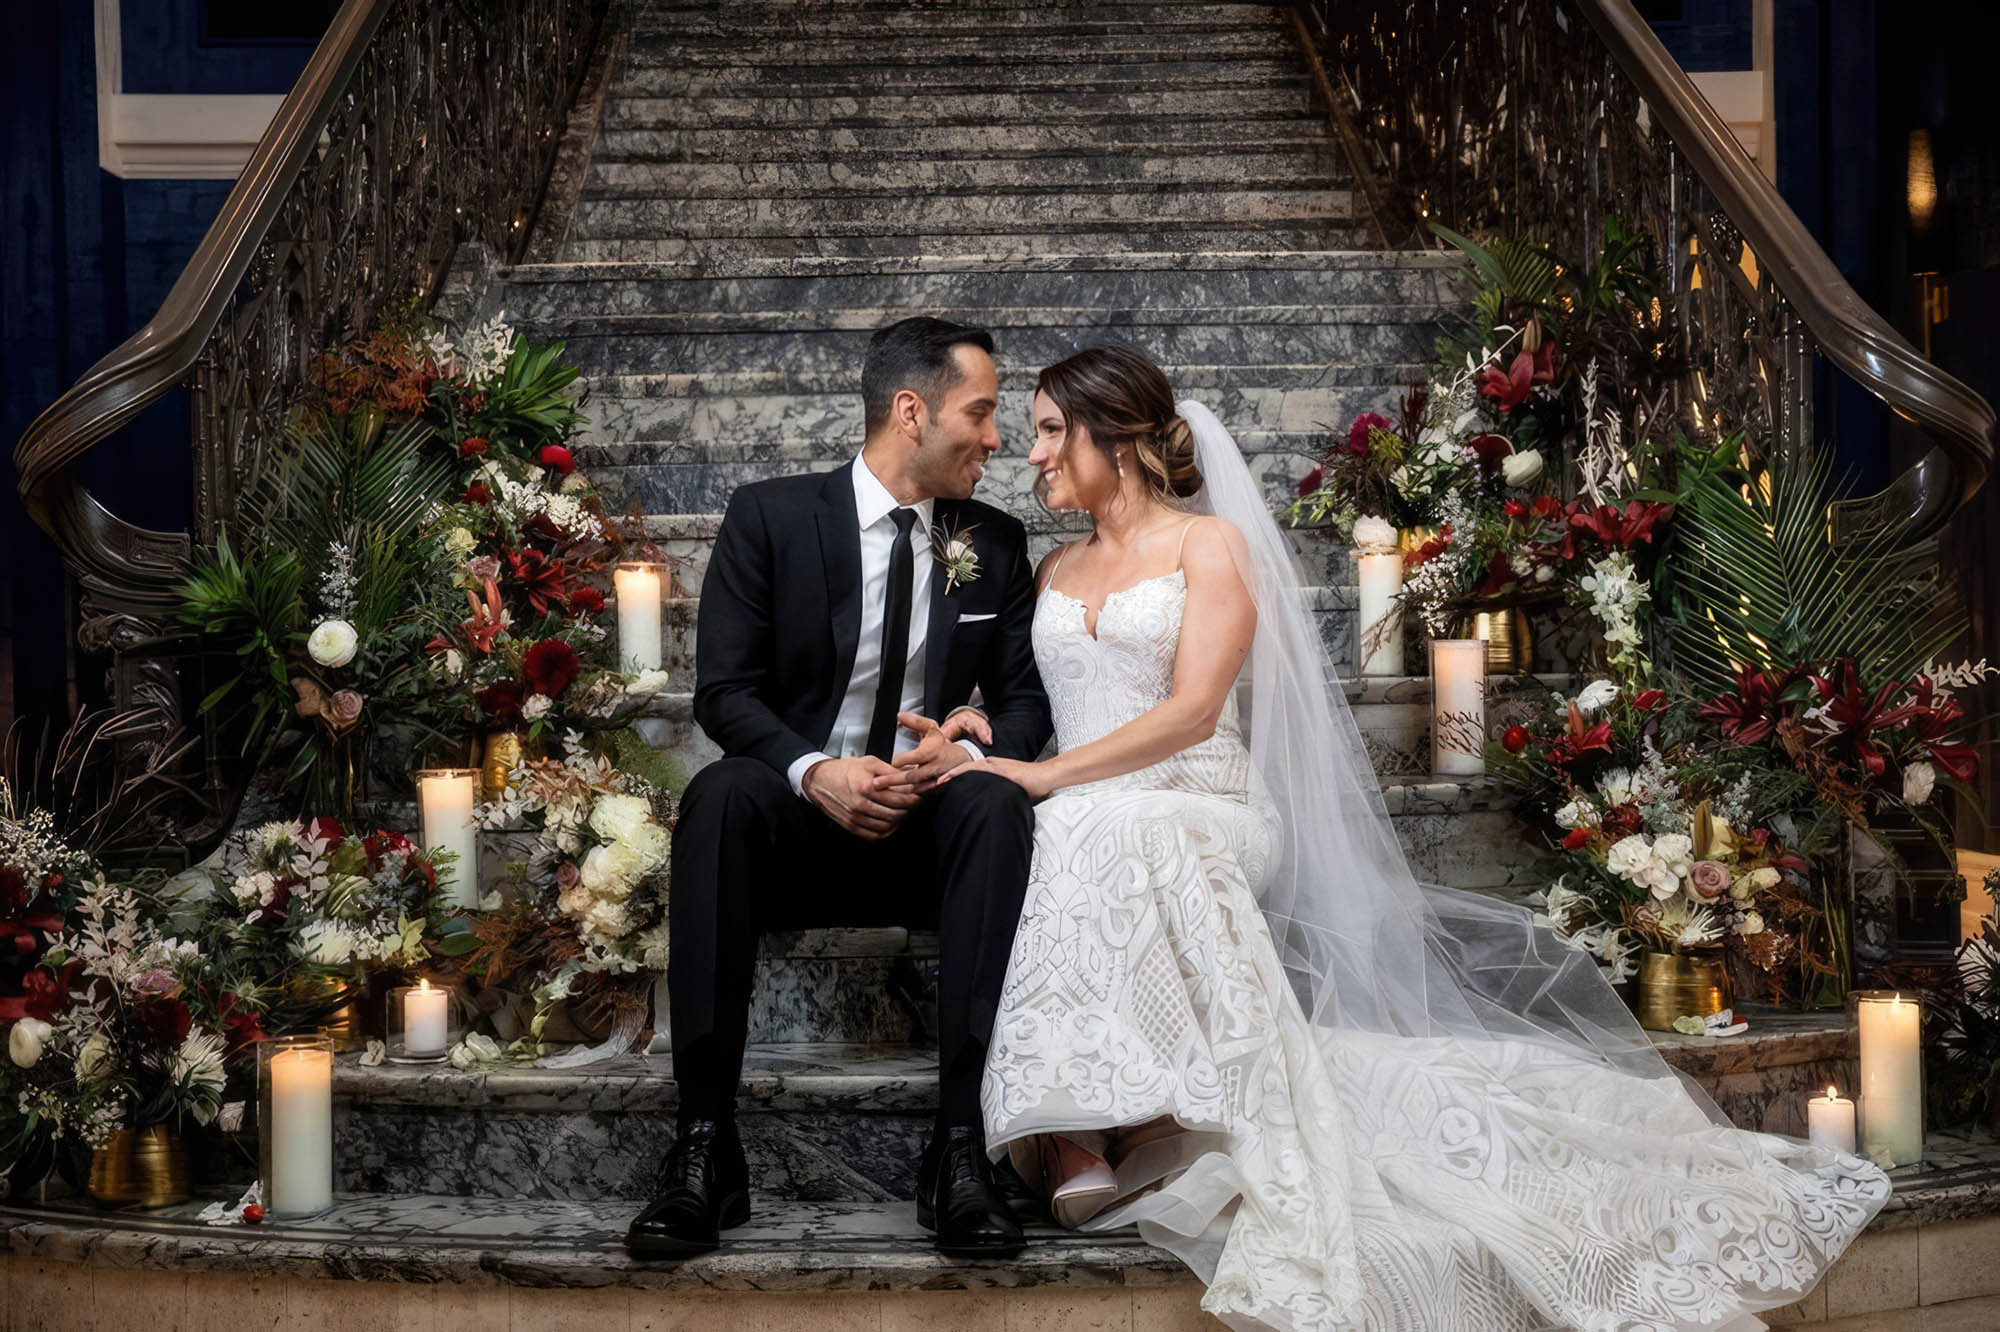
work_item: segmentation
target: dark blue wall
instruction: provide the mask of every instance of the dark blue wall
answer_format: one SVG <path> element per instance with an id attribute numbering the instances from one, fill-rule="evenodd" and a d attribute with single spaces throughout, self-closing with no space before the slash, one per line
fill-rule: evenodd
<path id="1" fill-rule="evenodd" d="M 63 710 L 72 672 L 66 626 L 68 592 L 54 553 L 15 499 L 12 449 L 29 422 L 94 363 L 152 316 L 221 206 L 229 181 L 120 180 L 99 169 L 93 12 L 90 3 L 11 6 L 6 42 L 0 50 L 0 106 L 5 108 L 0 150 L 0 358 L 0 454 L 4 454 L 4 495 L 0 495 L 0 641 L 12 650 L 13 709 L 0 689 L 0 716 Z M 287 91 L 311 51 L 306 44 L 223 45 L 203 42 L 203 0 L 126 0 L 121 18 L 125 91 L 152 93 L 271 93 Z M 92 489 L 115 512 L 144 526 L 184 526 L 190 506 L 186 404 L 176 399 L 154 408 L 93 453 L 86 470 Z M 95 670 L 84 670 L 77 681 L 87 697 L 96 687 Z"/>

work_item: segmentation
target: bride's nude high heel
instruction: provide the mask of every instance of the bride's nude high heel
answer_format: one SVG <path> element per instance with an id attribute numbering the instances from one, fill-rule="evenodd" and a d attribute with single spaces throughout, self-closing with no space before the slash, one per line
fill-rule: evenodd
<path id="1" fill-rule="evenodd" d="M 1110 1167 L 1103 1157 L 1063 1135 L 1043 1135 L 1040 1140 L 1043 1157 L 1042 1176 L 1048 1191 L 1050 1211 L 1059 1226 L 1074 1229 L 1081 1226 L 1113 1202 L 1118 1197 L 1118 1188 Z"/>

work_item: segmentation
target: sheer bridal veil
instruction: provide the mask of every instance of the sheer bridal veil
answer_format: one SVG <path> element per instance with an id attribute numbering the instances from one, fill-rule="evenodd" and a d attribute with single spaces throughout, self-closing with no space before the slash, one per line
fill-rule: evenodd
<path id="1" fill-rule="evenodd" d="M 1280 957 L 1311 1023 L 1320 1027 L 1411 1037 L 1530 1041 L 1559 1047 L 1592 1063 L 1682 1086 L 1712 1122 L 1727 1123 L 1705 1092 L 1673 1073 L 1589 956 L 1567 945 L 1526 910 L 1480 894 L 1418 883 L 1409 866 L 1334 668 L 1303 600 L 1308 583 L 1229 432 L 1206 406 L 1183 400 L 1177 408 L 1191 427 L 1203 482 L 1194 506 L 1232 522 L 1247 543 L 1258 618 L 1250 660 L 1239 686 L 1253 762 L 1282 819 L 1281 849 L 1261 899 Z"/>

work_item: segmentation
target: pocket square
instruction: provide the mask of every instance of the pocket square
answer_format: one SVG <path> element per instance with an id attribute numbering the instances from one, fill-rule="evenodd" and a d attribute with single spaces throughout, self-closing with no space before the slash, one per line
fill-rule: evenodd
<path id="1" fill-rule="evenodd" d="M 959 623 L 964 624 L 991 620 L 996 618 L 997 613 L 978 613 L 974 614 L 964 614 L 959 617 Z"/>

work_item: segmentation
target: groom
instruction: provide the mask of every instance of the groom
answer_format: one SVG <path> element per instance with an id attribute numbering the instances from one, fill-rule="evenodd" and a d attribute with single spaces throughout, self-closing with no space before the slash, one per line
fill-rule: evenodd
<path id="1" fill-rule="evenodd" d="M 1009 1257 L 1023 1247 L 1022 1233 L 995 1190 L 979 1127 L 979 1082 L 1029 871 L 1033 815 L 1021 787 L 983 772 L 936 788 L 937 778 L 980 752 L 970 741 L 949 742 L 936 724 L 979 689 L 997 754 L 1033 759 L 1053 729 L 1031 650 L 1033 587 L 1022 524 L 971 496 L 999 442 L 992 337 L 982 330 L 921 316 L 882 329 L 870 340 L 862 375 L 867 438 L 857 459 L 835 470 L 744 485 L 730 500 L 701 590 L 694 717 L 726 755 L 697 773 L 682 796 L 674 838 L 669 987 L 680 1122 L 655 1201 L 632 1223 L 626 1244 L 639 1257 L 703 1253 L 749 1216 L 748 1173 L 734 1118 L 758 936 L 767 931 L 819 926 L 908 924 L 938 929 L 940 1109 L 919 1169 L 918 1214 L 947 1255 Z"/>

